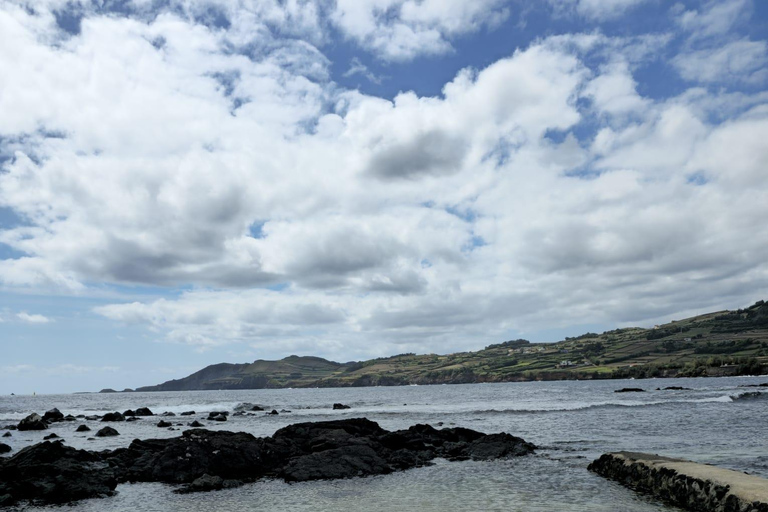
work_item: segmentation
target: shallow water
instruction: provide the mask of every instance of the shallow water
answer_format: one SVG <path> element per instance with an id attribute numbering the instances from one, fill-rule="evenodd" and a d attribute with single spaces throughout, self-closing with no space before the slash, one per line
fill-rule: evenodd
<path id="1" fill-rule="evenodd" d="M 155 427 L 159 418 L 146 418 L 133 423 L 110 423 L 122 433 L 119 437 L 90 440 L 87 435 L 73 433 L 79 423 L 86 423 L 95 431 L 106 424 L 95 421 L 60 423 L 43 432 L 12 432 L 13 437 L 2 439 L 16 450 L 41 440 L 43 436 L 54 431 L 72 446 L 97 450 L 128 445 L 133 438 L 175 437 L 195 418 L 215 430 L 246 431 L 263 437 L 290 423 L 365 416 L 391 431 L 420 423 L 465 427 L 486 432 L 506 431 L 540 445 L 537 456 L 496 462 L 438 462 L 434 466 L 373 478 L 291 484 L 268 479 L 237 489 L 190 495 L 175 495 L 172 487 L 160 484 L 119 485 L 117 497 L 81 502 L 65 510 L 229 510 L 443 510 L 531 510 L 659 511 L 673 509 L 587 472 L 586 465 L 603 452 L 621 450 L 646 451 L 711 463 L 768 477 L 768 442 L 764 433 L 768 420 L 768 390 L 738 387 L 767 381 L 763 378 L 657 379 L 630 381 L 582 381 L 367 388 L 267 390 L 26 396 L 0 397 L 0 425 L 14 423 L 30 413 L 57 407 L 65 414 L 98 414 L 147 406 L 155 412 L 196 410 L 196 416 L 165 418 L 181 425 L 174 431 Z M 231 410 L 244 401 L 291 413 L 234 417 L 225 423 L 205 422 L 209 410 Z M 624 387 L 643 387 L 649 392 L 617 394 L 612 391 Z M 747 391 L 764 391 L 756 399 L 732 399 Z M 653 391 L 668 386 L 688 386 L 692 391 Z M 337 412 L 331 409 L 333 402 L 347 403 L 352 409 Z"/>

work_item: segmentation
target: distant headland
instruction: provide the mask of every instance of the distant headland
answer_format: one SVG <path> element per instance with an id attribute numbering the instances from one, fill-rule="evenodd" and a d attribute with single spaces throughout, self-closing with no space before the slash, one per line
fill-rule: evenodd
<path id="1" fill-rule="evenodd" d="M 768 303 L 759 301 L 746 309 L 709 313 L 649 328 L 624 328 L 598 333 L 588 333 L 554 343 L 534 343 L 521 339 L 494 344 L 475 352 L 463 352 L 444 355 L 408 353 L 358 362 L 339 363 L 316 357 L 293 355 L 277 361 L 258 360 L 242 364 L 221 363 L 209 366 L 182 379 L 172 380 L 153 386 L 139 387 L 134 391 L 165 391 L 323 387 L 415 385 L 548 380 L 755 375 L 768 373 Z M 101 392 L 116 392 L 107 388 Z"/>

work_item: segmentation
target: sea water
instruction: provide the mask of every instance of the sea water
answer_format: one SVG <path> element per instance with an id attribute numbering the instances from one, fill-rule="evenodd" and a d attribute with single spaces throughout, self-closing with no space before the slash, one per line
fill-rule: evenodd
<path id="1" fill-rule="evenodd" d="M 175 424 L 174 431 L 156 427 L 159 417 L 147 417 L 133 423 L 107 423 L 121 432 L 119 437 L 93 438 L 94 432 L 106 424 L 96 421 L 60 422 L 41 432 L 12 432 L 13 437 L 1 439 L 16 450 L 41 441 L 43 436 L 55 432 L 70 446 L 98 450 L 127 446 L 131 440 L 178 436 L 195 418 L 211 429 L 249 432 L 264 437 L 291 423 L 366 416 L 390 431 L 421 423 L 447 427 L 460 426 L 489 433 L 506 431 L 538 445 L 537 455 L 507 460 L 452 462 L 437 460 L 434 465 L 383 476 L 292 484 L 268 478 L 236 489 L 185 495 L 173 494 L 173 486 L 161 484 L 125 484 L 119 486 L 113 498 L 86 500 L 64 509 L 68 511 L 317 511 L 486 511 L 669 511 L 675 509 L 588 472 L 587 465 L 602 453 L 621 450 L 642 451 L 689 459 L 768 477 L 768 389 L 742 387 L 768 381 L 766 377 L 747 378 L 652 379 L 629 381 L 574 381 L 394 387 L 181 392 L 10 396 L 0 398 L 0 426 L 15 423 L 29 414 L 57 407 L 63 414 L 88 415 L 146 407 L 157 413 L 195 410 L 195 416 L 162 418 Z M 244 401 L 287 413 L 232 417 L 224 423 L 206 421 L 207 412 L 233 409 Z M 622 387 L 643 387 L 645 393 L 614 393 Z M 93 432 L 75 433 L 76 426 L 85 422 Z M 350 405 L 350 410 L 332 410 L 335 401 Z M 683 386 L 691 390 L 655 390 L 669 386 Z M 29 510 L 60 510 L 56 507 L 25 507 Z"/>

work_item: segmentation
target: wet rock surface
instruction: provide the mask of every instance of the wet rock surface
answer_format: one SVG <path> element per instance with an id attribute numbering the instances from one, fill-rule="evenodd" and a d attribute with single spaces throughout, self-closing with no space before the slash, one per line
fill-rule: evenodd
<path id="1" fill-rule="evenodd" d="M 428 425 L 416 425 L 406 430 L 391 432 L 384 430 L 376 423 L 363 418 L 296 424 L 278 430 L 272 437 L 257 438 L 248 433 L 194 429 L 187 430 L 179 437 L 168 439 L 134 440 L 128 447 L 99 453 L 65 447 L 59 443 L 40 443 L 24 450 L 38 450 L 48 464 L 58 464 L 60 458 L 71 471 L 60 478 L 63 486 L 80 478 L 84 481 L 77 492 L 34 495 L 33 491 L 21 492 L 27 484 L 17 478 L 15 468 L 24 466 L 26 458 L 21 456 L 24 451 L 1 462 L 0 474 L 9 479 L 0 490 L 0 495 L 11 494 L 11 503 L 33 497 L 41 501 L 58 503 L 108 494 L 118 482 L 160 482 L 184 485 L 177 492 L 196 492 L 227 488 L 264 477 L 278 477 L 290 482 L 380 475 L 430 464 L 431 460 L 440 457 L 452 460 L 483 460 L 526 455 L 535 451 L 533 445 L 509 434 L 486 434 L 462 428 L 436 429 Z M 26 474 L 29 485 L 44 485 L 55 471 Z"/>
<path id="2" fill-rule="evenodd" d="M 33 413 L 28 416 L 19 422 L 17 428 L 19 431 L 44 430 L 48 428 L 48 425 L 39 414 Z"/>
<path id="3" fill-rule="evenodd" d="M 107 496 L 112 494 L 117 484 L 115 473 L 99 454 L 64 446 L 61 441 L 40 443 L 23 449 L 13 456 L 0 462 L 0 504 L 9 505 L 21 501 L 31 501 L 45 503 L 65 503 L 87 498 Z"/>
<path id="4" fill-rule="evenodd" d="M 628 452 L 605 453 L 588 466 L 589 470 L 640 492 L 651 494 L 664 501 L 685 509 L 700 512 L 768 512 L 768 480 L 735 471 L 689 461 L 649 454 Z"/>

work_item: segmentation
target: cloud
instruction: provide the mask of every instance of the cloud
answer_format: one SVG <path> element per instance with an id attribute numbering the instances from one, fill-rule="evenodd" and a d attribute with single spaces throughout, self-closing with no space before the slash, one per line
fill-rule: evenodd
<path id="1" fill-rule="evenodd" d="M 350 68 L 341 76 L 347 77 L 351 77 L 359 74 L 366 78 L 370 82 L 378 85 L 382 83 L 383 77 L 375 74 L 355 56 L 350 62 Z"/>
<path id="2" fill-rule="evenodd" d="M 648 1 L 649 0 L 549 0 L 556 13 L 576 13 L 581 16 L 594 21 L 602 21 L 615 19 L 623 15 L 628 11 Z"/>
<path id="3" fill-rule="evenodd" d="M 704 3 L 701 10 L 681 10 L 677 15 L 676 19 L 681 28 L 691 33 L 694 38 L 703 38 L 727 34 L 735 24 L 748 18 L 752 5 L 752 0 L 712 0 Z"/>
<path id="4" fill-rule="evenodd" d="M 23 322 L 31 324 L 44 324 L 54 321 L 49 318 L 43 315 L 39 314 L 29 314 L 25 312 L 17 313 L 16 317 Z"/>
<path id="5" fill-rule="evenodd" d="M 707 83 L 716 82 L 731 82 L 764 83 L 768 77 L 768 70 L 765 66 L 768 62 L 768 43 L 764 41 L 739 40 L 731 42 L 723 46 L 678 54 L 672 61 L 682 77 L 687 80 Z"/>
<path id="6" fill-rule="evenodd" d="M 470 3 L 460 0 L 338 0 L 331 15 L 332 22 L 347 37 L 386 61 L 407 61 L 421 55 L 431 55 L 447 53 L 452 49 L 450 40 L 456 36 L 476 31 L 484 27 L 493 28 L 510 14 L 505 0 L 478 0 Z"/>
<path id="7" fill-rule="evenodd" d="M 675 312 L 730 307 L 756 300 L 768 285 L 764 140 L 768 135 L 765 92 L 697 86 L 674 95 L 649 93 L 647 73 L 672 47 L 699 61 L 697 81 L 725 61 L 743 76 L 760 77 L 762 51 L 747 39 L 728 39 L 723 57 L 695 53 L 716 47 L 712 41 L 690 42 L 687 34 L 652 33 L 611 37 L 600 32 L 568 33 L 536 40 L 482 67 L 458 70 L 434 97 L 407 90 L 385 99 L 335 84 L 326 48 L 336 30 L 395 67 L 397 61 L 450 50 L 455 38 L 492 27 L 508 13 L 502 2 L 416 2 L 383 0 L 332 4 L 297 2 L 173 2 L 162 8 L 135 2 L 126 14 L 110 13 L 83 2 L 77 31 L 63 31 L 54 15 L 65 3 L 43 3 L 36 13 L 8 2 L 0 10 L 0 108 L 0 205 L 20 219 L 0 229 L 0 241 L 21 255 L 0 261 L 0 282 L 5 289 L 88 295 L 96 286 L 149 285 L 164 295 L 146 300 L 116 299 L 94 311 L 117 324 L 148 328 L 152 338 L 205 350 L 227 345 L 276 357 L 291 353 L 314 353 L 345 360 L 405 352 L 445 352 L 481 346 L 510 335 L 586 323 L 648 323 Z M 583 16 L 610 18 L 639 4 L 582 4 Z"/>

